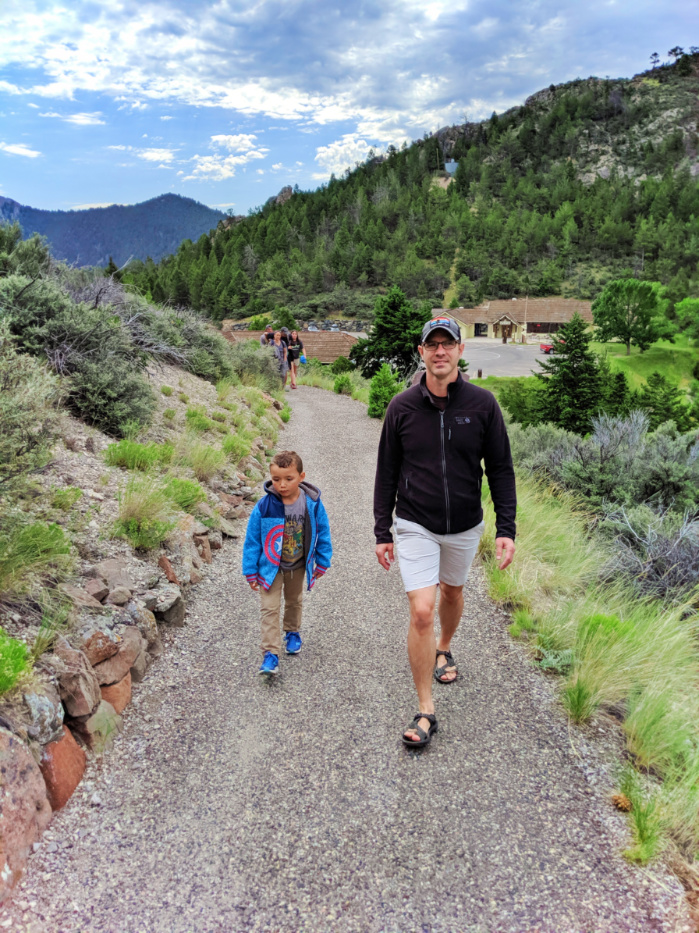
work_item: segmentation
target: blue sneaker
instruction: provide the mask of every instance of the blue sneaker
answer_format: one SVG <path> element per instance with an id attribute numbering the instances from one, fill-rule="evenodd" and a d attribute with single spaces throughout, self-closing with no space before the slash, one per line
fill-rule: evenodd
<path id="1" fill-rule="evenodd" d="M 295 654 L 299 652 L 302 646 L 302 640 L 298 632 L 285 632 L 285 636 L 286 650 L 287 654 Z"/>
<path id="2" fill-rule="evenodd" d="M 277 655 L 267 651 L 264 656 L 263 661 L 258 673 L 261 674 L 278 674 L 279 670 L 279 663 Z"/>

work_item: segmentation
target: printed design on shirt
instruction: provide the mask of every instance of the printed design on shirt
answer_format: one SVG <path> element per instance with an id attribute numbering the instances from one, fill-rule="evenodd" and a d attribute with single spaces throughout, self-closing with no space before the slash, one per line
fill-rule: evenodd
<path id="1" fill-rule="evenodd" d="M 291 564 L 302 558 L 303 554 L 303 515 L 300 516 L 288 517 L 285 522 L 281 554 L 282 560 L 286 563 Z"/>
<path id="2" fill-rule="evenodd" d="M 456 416 L 455 418 L 455 422 L 460 425 L 466 424 L 470 424 L 470 418 L 461 416 Z"/>
<path id="3" fill-rule="evenodd" d="M 280 524 L 274 526 L 268 533 L 264 542 L 264 551 L 267 558 L 273 565 L 280 565 L 282 549 L 282 542 L 284 535 L 284 525 Z"/>

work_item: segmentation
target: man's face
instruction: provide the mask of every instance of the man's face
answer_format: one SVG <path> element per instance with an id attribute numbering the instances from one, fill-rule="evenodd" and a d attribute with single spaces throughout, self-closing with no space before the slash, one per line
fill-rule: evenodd
<path id="1" fill-rule="evenodd" d="M 273 463 L 270 466 L 270 471 L 273 487 L 275 491 L 281 498 L 284 503 L 290 504 L 296 501 L 300 484 L 305 478 L 305 472 L 299 472 L 294 464 L 287 467 L 280 467 Z"/>
<path id="2" fill-rule="evenodd" d="M 441 379 L 455 377 L 459 359 L 464 348 L 464 344 L 457 341 L 449 332 L 436 328 L 428 337 L 424 344 L 418 347 L 420 355 L 425 363 L 428 373 L 437 378 Z"/>

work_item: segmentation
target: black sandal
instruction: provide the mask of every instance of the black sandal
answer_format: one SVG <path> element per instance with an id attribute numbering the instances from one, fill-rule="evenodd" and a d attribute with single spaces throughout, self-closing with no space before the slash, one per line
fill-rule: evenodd
<path id="1" fill-rule="evenodd" d="M 402 736 L 402 741 L 407 747 L 418 748 L 425 747 L 431 741 L 432 735 L 438 731 L 438 727 L 435 714 L 429 714 L 418 712 L 415 716 L 411 724 L 407 727 Z M 405 737 L 405 731 L 412 730 L 418 734 L 420 740 L 413 740 Z M 429 728 L 427 732 L 417 724 L 423 718 L 428 720 L 430 724 Z"/>
<path id="2" fill-rule="evenodd" d="M 457 667 L 451 652 L 443 650 L 437 650 L 436 655 L 437 660 L 442 655 L 446 659 L 446 663 L 435 667 L 434 672 L 434 677 L 436 681 L 442 684 L 453 684 L 458 678 L 458 670 L 454 672 L 455 676 L 449 680 L 442 679 L 445 673 L 447 673 L 447 668 L 451 666 Z"/>

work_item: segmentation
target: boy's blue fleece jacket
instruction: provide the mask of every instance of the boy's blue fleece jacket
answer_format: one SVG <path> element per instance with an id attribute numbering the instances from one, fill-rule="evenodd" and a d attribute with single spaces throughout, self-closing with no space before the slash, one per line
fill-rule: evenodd
<path id="1" fill-rule="evenodd" d="M 284 504 L 274 490 L 270 479 L 265 484 L 266 495 L 259 500 L 249 518 L 243 552 L 243 572 L 249 582 L 257 581 L 266 591 L 270 588 L 279 569 L 285 520 Z M 308 590 L 312 588 L 315 580 L 326 572 L 330 565 L 332 554 L 329 521 L 317 487 L 305 481 L 299 485 L 306 495 L 306 516 L 304 524 L 304 548 L 306 556 L 306 574 Z"/>

